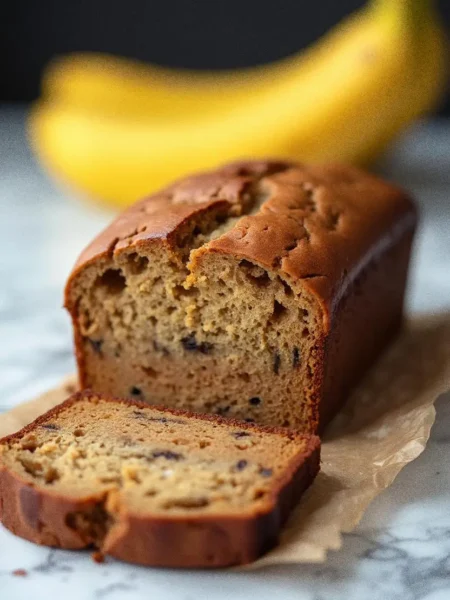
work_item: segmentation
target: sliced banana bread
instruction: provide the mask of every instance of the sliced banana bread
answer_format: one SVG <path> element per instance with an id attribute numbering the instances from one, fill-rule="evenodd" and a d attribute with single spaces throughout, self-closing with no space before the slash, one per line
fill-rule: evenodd
<path id="1" fill-rule="evenodd" d="M 332 417 L 354 385 L 399 329 L 412 239 L 417 217 L 411 200 L 400 190 L 355 168 L 338 166 L 308 166 L 274 162 L 250 162 L 231 165 L 210 173 L 190 177 L 128 209 L 83 252 L 66 286 L 66 304 L 72 316 L 81 386 L 122 397 L 134 397 L 153 403 L 314 431 Z"/>
<path id="2" fill-rule="evenodd" d="M 120 559 L 141 564 L 176 567 L 218 567 L 251 562 L 276 543 L 282 525 L 303 491 L 311 484 L 319 469 L 319 438 L 286 430 L 257 426 L 210 415 L 196 415 L 181 411 L 149 407 L 146 403 L 106 398 L 90 392 L 80 392 L 17 433 L 0 441 L 0 517 L 5 526 L 19 536 L 44 545 L 73 549 L 91 546 Z"/>

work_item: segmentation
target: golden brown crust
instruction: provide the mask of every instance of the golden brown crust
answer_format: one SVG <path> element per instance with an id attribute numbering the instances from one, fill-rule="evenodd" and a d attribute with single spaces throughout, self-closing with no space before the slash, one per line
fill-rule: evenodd
<path id="1" fill-rule="evenodd" d="M 127 247 L 154 239 L 165 240 L 169 246 L 175 233 L 189 219 L 209 209 L 220 205 L 229 206 L 239 206 L 243 196 L 254 182 L 268 174 L 286 169 L 289 163 L 273 161 L 254 162 L 230 164 L 217 171 L 208 172 L 186 178 L 155 194 L 136 203 L 127 209 L 92 242 L 79 256 L 67 285 L 66 292 L 69 290 L 70 282 L 80 269 L 103 256 L 119 252 Z M 66 305 L 70 305 L 70 296 L 66 293 Z"/>
<path id="2" fill-rule="evenodd" d="M 414 204 L 403 191 L 354 167 L 337 165 L 310 166 L 272 161 L 232 163 L 216 171 L 186 178 L 155 195 L 145 199 L 128 208 L 85 249 L 77 261 L 66 288 L 66 306 L 71 309 L 70 290 L 72 279 L 88 264 L 111 253 L 116 254 L 132 246 L 154 239 L 162 240 L 169 246 L 178 229 L 196 214 L 221 204 L 239 206 L 242 217 L 233 228 L 204 247 L 204 252 L 220 252 L 247 259 L 289 276 L 293 281 L 304 280 L 330 314 L 361 270 L 408 231 L 414 230 L 417 217 Z M 267 198 L 255 214 L 246 214 L 242 199 L 255 182 L 267 190 Z"/>
<path id="3" fill-rule="evenodd" d="M 402 322 L 402 311 L 413 235 L 413 231 L 409 231 L 399 240 L 384 251 L 381 259 L 375 260 L 358 275 L 347 292 L 341 299 L 333 321 L 333 326 L 325 342 L 324 351 L 324 374 L 321 400 L 319 404 L 320 418 L 320 430 L 334 416 L 351 390 L 359 381 L 400 329 Z"/>
<path id="4" fill-rule="evenodd" d="M 5 467 L 0 458 L 0 518 L 5 526 L 18 536 L 39 544 L 68 549 L 79 549 L 95 545 L 105 553 L 126 561 L 151 566 L 180 567 L 222 567 L 250 562 L 275 545 L 282 525 L 306 488 L 310 485 L 319 470 L 320 454 L 320 440 L 315 436 L 306 436 L 307 444 L 304 452 L 298 453 L 284 474 L 277 482 L 266 504 L 256 514 L 226 515 L 208 515 L 155 517 L 132 514 L 120 503 L 115 494 L 101 493 L 75 500 L 64 495 L 35 487 Z M 119 402 L 145 409 L 149 406 L 142 402 L 102 397 L 92 392 L 84 391 L 78 393 L 40 417 L 20 431 L 0 440 L 0 447 L 19 439 L 47 421 L 52 420 L 72 404 L 80 400 Z M 278 433 L 291 439 L 305 440 L 305 436 L 285 429 L 258 426 L 213 415 L 199 415 L 173 409 L 152 407 L 152 409 L 189 418 L 216 422 L 231 427 L 238 425 L 240 429 L 256 429 L 261 432 Z M 101 539 L 94 539 L 85 531 L 77 529 L 71 522 L 71 515 L 81 512 L 87 514 L 96 512 L 105 516 L 105 536 Z"/>

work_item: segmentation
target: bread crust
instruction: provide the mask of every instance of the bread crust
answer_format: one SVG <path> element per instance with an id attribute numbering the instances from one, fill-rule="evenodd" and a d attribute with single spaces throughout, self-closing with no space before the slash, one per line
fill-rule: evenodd
<path id="1" fill-rule="evenodd" d="M 207 254 L 218 253 L 249 261 L 278 274 L 292 285 L 298 285 L 316 300 L 322 314 L 323 328 L 317 347 L 317 368 L 314 374 L 313 394 L 316 416 L 305 428 L 311 431 L 323 428 L 343 403 L 350 391 L 400 328 L 411 245 L 417 221 L 417 213 L 412 201 L 404 191 L 356 168 L 342 165 L 312 166 L 267 160 L 233 163 L 215 171 L 187 178 L 129 208 L 98 236 L 81 254 L 70 276 L 66 287 L 65 304 L 72 316 L 79 377 L 83 387 L 89 386 L 81 333 L 77 321 L 77 306 L 72 290 L 79 275 L 92 263 L 156 241 L 169 251 L 173 251 L 177 234 L 189 220 L 210 210 L 227 210 L 242 216 L 230 230 L 195 251 L 191 261 L 191 269 Z M 265 190 L 266 198 L 256 212 L 245 208 L 245 199 L 256 186 Z M 355 335 L 363 327 L 364 334 Z"/>
<path id="2" fill-rule="evenodd" d="M 303 492 L 312 482 L 319 470 L 320 458 L 320 440 L 315 436 L 309 436 L 305 452 L 297 454 L 282 476 L 275 482 L 272 493 L 264 506 L 257 512 L 234 515 L 205 515 L 156 517 L 130 513 L 121 502 L 118 492 L 95 494 L 75 500 L 67 496 L 35 487 L 7 468 L 0 458 L 0 518 L 4 526 L 17 535 L 38 544 L 67 549 L 79 549 L 95 546 L 104 553 L 125 561 L 148 566 L 198 568 L 223 567 L 248 563 L 256 559 L 276 544 L 282 526 Z M 80 399 L 98 399 L 134 405 L 138 408 L 150 408 L 145 403 L 114 398 L 105 398 L 94 393 L 83 391 L 54 408 L 18 432 L 0 440 L 0 446 L 21 438 L 49 419 L 54 419 L 69 406 Z M 152 409 L 179 416 L 224 424 L 228 427 L 277 433 L 291 438 L 304 439 L 302 435 L 285 429 L 259 426 L 214 415 L 192 414 L 185 411 L 152 406 Z M 75 527 L 70 517 L 76 513 L 104 515 L 104 534 L 101 539 Z"/>

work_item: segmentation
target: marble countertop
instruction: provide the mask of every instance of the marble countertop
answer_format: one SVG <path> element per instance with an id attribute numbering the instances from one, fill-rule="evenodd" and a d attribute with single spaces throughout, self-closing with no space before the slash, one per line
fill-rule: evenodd
<path id="1" fill-rule="evenodd" d="M 392 486 L 373 503 L 357 529 L 344 537 L 343 549 L 331 553 L 326 564 L 273 567 L 251 573 L 189 572 L 139 568 L 109 560 L 101 565 L 94 563 L 87 553 L 65 552 L 38 547 L 15 537 L 0 527 L 0 600 L 48 599 L 64 595 L 65 600 L 150 600 L 247 599 L 254 596 L 261 600 L 274 598 L 316 600 L 447 600 L 450 596 L 450 415 L 449 396 L 444 396 L 437 402 L 437 422 L 426 450 L 416 461 L 403 470 Z M 45 390 L 74 370 L 69 320 L 61 306 L 64 280 L 80 249 L 111 218 L 111 213 L 76 200 L 55 187 L 38 167 L 27 146 L 24 133 L 24 110 L 5 107 L 0 110 L 0 380 L 1 389 L 0 412 Z M 414 129 L 394 149 L 381 168 L 387 176 L 412 190 L 421 204 L 422 220 L 411 279 L 408 308 L 411 313 L 450 310 L 450 123 L 434 122 Z M 19 569 L 25 570 L 26 574 L 13 574 Z"/>

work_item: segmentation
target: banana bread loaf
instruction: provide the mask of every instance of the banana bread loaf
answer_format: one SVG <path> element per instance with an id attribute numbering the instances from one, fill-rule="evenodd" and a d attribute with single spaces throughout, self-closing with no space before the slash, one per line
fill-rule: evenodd
<path id="1" fill-rule="evenodd" d="M 0 441 L 0 516 L 5 526 L 18 535 L 37 543 L 71 549 L 92 546 L 120 559 L 141 564 L 176 567 L 219 567 L 252 561 L 275 544 L 282 524 L 306 487 L 311 483 L 319 469 L 319 440 L 314 436 L 298 434 L 285 429 L 266 428 L 209 415 L 193 415 L 185 412 L 150 407 L 144 403 L 104 398 L 89 392 L 80 392 L 21 431 Z"/>
<path id="2" fill-rule="evenodd" d="M 315 431 L 332 417 L 351 389 L 399 329 L 412 239 L 416 223 L 415 207 L 403 191 L 355 168 L 340 166 L 308 166 L 269 161 L 238 163 L 188 178 L 124 211 L 81 255 L 66 286 L 66 305 L 72 316 L 81 385 L 105 393 L 268 424 L 294 427 L 304 431 Z"/>

